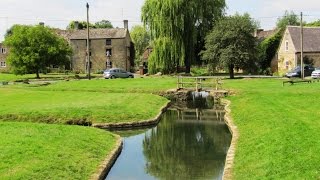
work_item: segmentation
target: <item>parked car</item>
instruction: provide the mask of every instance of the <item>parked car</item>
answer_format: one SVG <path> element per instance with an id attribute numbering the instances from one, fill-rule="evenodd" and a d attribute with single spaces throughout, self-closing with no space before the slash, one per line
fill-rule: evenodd
<path id="1" fill-rule="evenodd" d="M 105 70 L 103 73 L 103 77 L 106 79 L 123 78 L 134 78 L 134 74 L 130 72 L 128 72 L 120 68 L 110 68 L 112 69 Z"/>
<path id="2" fill-rule="evenodd" d="M 289 78 L 294 77 L 301 77 L 301 66 L 297 66 L 297 67 L 290 71 L 285 74 L 285 76 Z M 304 68 L 304 74 L 305 78 L 307 76 L 311 76 L 311 74 L 314 70 L 314 67 L 313 67 L 309 65 L 305 65 Z"/>
<path id="3" fill-rule="evenodd" d="M 312 72 L 311 77 L 315 79 L 320 78 L 320 68 L 318 67 L 319 68 L 314 68 L 316 69 Z"/>

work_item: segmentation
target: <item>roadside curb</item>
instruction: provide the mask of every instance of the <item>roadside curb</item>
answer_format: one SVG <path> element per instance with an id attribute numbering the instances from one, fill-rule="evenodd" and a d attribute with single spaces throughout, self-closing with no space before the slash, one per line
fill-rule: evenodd
<path id="1" fill-rule="evenodd" d="M 132 122 L 114 123 L 93 123 L 92 126 L 93 127 L 104 129 L 119 129 L 134 128 L 150 126 L 158 124 L 159 121 L 162 114 L 162 113 L 166 111 L 170 104 L 170 102 L 167 103 L 167 104 L 163 106 L 157 116 L 153 119 L 146 120 L 137 122 Z"/>
<path id="2" fill-rule="evenodd" d="M 90 177 L 91 180 L 103 180 L 107 177 L 106 176 L 110 170 L 120 154 L 122 150 L 123 144 L 121 136 L 115 135 L 117 137 L 116 146 L 113 150 L 102 163 L 98 168 L 98 170 L 95 174 Z"/>
<path id="3" fill-rule="evenodd" d="M 224 170 L 222 179 L 225 180 L 231 180 L 232 178 L 232 171 L 234 163 L 234 159 L 236 150 L 236 145 L 239 138 L 239 134 L 237 126 L 234 123 L 231 116 L 231 111 L 230 106 L 231 102 L 229 100 L 223 99 L 222 98 L 222 102 L 225 106 L 225 111 L 226 111 L 224 119 L 232 135 L 232 140 L 229 149 L 227 153 Z"/>

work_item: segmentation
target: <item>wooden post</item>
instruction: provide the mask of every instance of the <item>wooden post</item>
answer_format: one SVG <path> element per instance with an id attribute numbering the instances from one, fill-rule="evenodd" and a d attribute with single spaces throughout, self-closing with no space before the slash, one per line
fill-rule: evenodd
<path id="1" fill-rule="evenodd" d="M 196 92 L 198 92 L 198 78 L 196 76 Z"/>

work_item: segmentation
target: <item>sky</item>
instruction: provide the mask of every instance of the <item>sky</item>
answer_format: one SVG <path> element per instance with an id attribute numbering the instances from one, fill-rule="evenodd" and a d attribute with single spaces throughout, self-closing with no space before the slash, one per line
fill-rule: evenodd
<path id="1" fill-rule="evenodd" d="M 145 0 L 53 0 L 0 0 L 0 42 L 4 40 L 4 35 L 7 29 L 11 27 L 14 24 L 29 24 L 34 25 L 43 22 L 47 25 L 57 28 L 65 29 L 69 22 L 73 20 L 86 20 L 86 3 L 88 2 L 90 6 L 90 21 L 95 22 L 104 19 L 111 21 L 114 27 L 123 27 L 123 20 L 125 19 L 129 20 L 129 28 L 135 25 L 141 24 L 141 20 L 140 16 L 141 12 L 141 8 Z M 277 20 L 280 17 L 284 14 L 285 10 L 292 11 L 297 14 L 304 13 L 304 20 L 308 22 L 320 19 L 320 13 L 319 9 L 320 5 L 320 0 L 289 0 L 226 0 L 227 5 L 226 14 L 231 15 L 237 12 L 241 14 L 246 12 L 250 14 L 252 18 L 258 20 L 262 29 L 268 30 L 274 28 Z"/>

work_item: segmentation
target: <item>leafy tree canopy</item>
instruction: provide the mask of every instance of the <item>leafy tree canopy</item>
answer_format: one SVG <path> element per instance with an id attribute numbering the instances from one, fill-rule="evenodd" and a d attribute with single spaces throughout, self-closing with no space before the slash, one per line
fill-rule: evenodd
<path id="1" fill-rule="evenodd" d="M 282 32 L 285 30 L 287 25 L 297 26 L 300 25 L 300 21 L 298 15 L 293 12 L 294 11 L 288 12 L 290 11 L 285 11 L 284 16 L 280 18 L 278 18 L 276 25 L 277 28 L 282 30 Z"/>
<path id="2" fill-rule="evenodd" d="M 254 58 L 256 49 L 255 44 L 255 39 L 253 36 L 254 29 L 256 28 L 256 22 L 252 20 L 248 14 L 241 15 L 237 14 L 235 15 L 226 17 L 218 22 L 213 29 L 206 38 L 205 48 L 207 49 L 201 52 L 202 58 L 204 60 L 206 60 L 213 69 L 219 68 L 228 69 L 230 74 L 230 78 L 234 78 L 234 68 L 236 67 L 244 69 L 253 65 L 249 62 L 252 62 Z"/>
<path id="3" fill-rule="evenodd" d="M 153 52 L 149 59 L 149 72 L 154 73 L 159 70 L 165 73 L 169 73 L 175 71 L 175 68 L 184 65 L 186 68 L 186 72 L 189 73 L 191 64 L 194 60 L 196 55 L 195 47 L 197 43 L 198 36 L 202 37 L 203 39 L 214 23 L 218 19 L 223 15 L 225 6 L 225 0 L 181 0 L 177 1 L 173 0 L 146 0 L 144 5 L 142 8 L 142 19 L 145 25 L 147 25 L 150 30 L 152 40 L 154 40 Z"/>
<path id="4" fill-rule="evenodd" d="M 113 26 L 110 21 L 106 20 L 102 20 L 95 23 L 96 24 L 89 23 L 89 27 L 92 28 L 96 29 L 99 28 L 113 28 Z M 78 29 L 86 29 L 87 27 L 87 22 L 85 21 L 71 21 L 67 27 L 67 29 L 75 29 L 75 22 L 78 22 Z"/>
<path id="5" fill-rule="evenodd" d="M 136 56 L 136 60 L 138 60 L 139 61 L 145 50 L 149 44 L 150 42 L 150 35 L 148 31 L 147 31 L 145 27 L 138 25 L 134 26 L 133 26 L 131 30 L 130 35 L 135 46 Z"/>
<path id="6" fill-rule="evenodd" d="M 318 20 L 316 20 L 316 21 L 305 24 L 305 26 L 312 27 L 320 27 L 320 19 Z"/>
<path id="7" fill-rule="evenodd" d="M 96 28 L 113 28 L 113 26 L 110 21 L 106 20 L 103 20 L 96 22 L 94 26 Z"/>
<path id="8" fill-rule="evenodd" d="M 46 68 L 52 65 L 66 65 L 70 61 L 70 57 L 72 53 L 71 47 L 69 45 L 65 40 L 54 33 L 50 28 L 39 25 L 35 26 L 18 25 L 14 25 L 11 29 L 10 33 L 5 37 L 4 43 L 10 50 L 7 60 L 14 74 L 22 75 L 28 73 L 36 73 L 38 79 L 39 77 L 39 73 L 46 70 Z"/>

